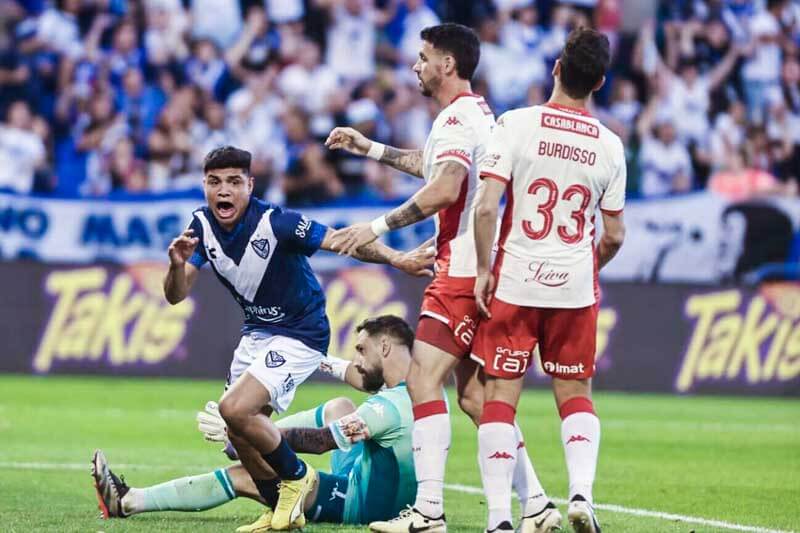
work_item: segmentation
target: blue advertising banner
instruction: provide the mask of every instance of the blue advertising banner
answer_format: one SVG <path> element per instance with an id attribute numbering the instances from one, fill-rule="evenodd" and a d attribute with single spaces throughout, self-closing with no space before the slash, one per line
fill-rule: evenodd
<path id="1" fill-rule="evenodd" d="M 781 198 L 734 204 L 709 193 L 698 193 L 668 199 L 629 202 L 625 209 L 626 242 L 619 254 L 601 273 L 602 280 L 715 284 L 742 279 L 765 264 L 798 260 L 800 254 L 800 200 Z M 134 200 L 68 200 L 35 198 L 0 193 L 0 259 L 31 258 L 49 262 L 71 263 L 164 261 L 167 244 L 189 224 L 192 211 L 203 203 L 202 198 L 154 198 Z M 302 210 L 306 216 L 333 227 L 371 220 L 388 210 L 387 206 L 367 207 L 334 207 Z M 404 250 L 416 247 L 434 234 L 433 220 L 389 233 L 386 238 L 389 245 Z M 318 271 L 338 269 L 356 265 L 354 261 L 332 254 L 321 253 L 312 257 L 312 264 Z"/>

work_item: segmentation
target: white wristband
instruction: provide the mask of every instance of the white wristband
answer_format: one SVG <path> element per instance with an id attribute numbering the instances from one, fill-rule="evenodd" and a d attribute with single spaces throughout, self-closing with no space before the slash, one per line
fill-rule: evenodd
<path id="1" fill-rule="evenodd" d="M 351 361 L 329 355 L 320 363 L 320 370 L 341 381 L 345 381 L 347 369 L 351 363 Z"/>
<path id="2" fill-rule="evenodd" d="M 375 219 L 371 223 L 371 229 L 374 234 L 379 237 L 390 231 L 390 229 L 386 221 L 385 215 L 381 215 L 381 216 Z"/>
<path id="3" fill-rule="evenodd" d="M 370 158 L 376 160 L 380 160 L 383 155 L 385 151 L 386 145 L 383 144 L 376 141 L 372 141 L 372 143 L 366 155 Z"/>

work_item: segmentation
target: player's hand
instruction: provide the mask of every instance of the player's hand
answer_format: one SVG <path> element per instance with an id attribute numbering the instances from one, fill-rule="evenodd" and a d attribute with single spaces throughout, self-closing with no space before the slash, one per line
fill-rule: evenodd
<path id="1" fill-rule="evenodd" d="M 358 131 L 352 128 L 346 127 L 337 127 L 332 130 L 325 142 L 325 146 L 332 150 L 337 149 L 342 149 L 351 153 L 359 155 L 366 155 L 373 142 Z"/>
<path id="2" fill-rule="evenodd" d="M 188 229 L 172 241 L 168 249 L 168 253 L 171 264 L 175 266 L 182 266 L 193 254 L 199 242 L 199 238 L 195 237 L 193 229 Z"/>
<path id="3" fill-rule="evenodd" d="M 372 231 L 370 222 L 359 223 L 334 231 L 331 237 L 331 245 L 332 249 L 341 255 L 345 254 L 353 256 L 360 247 L 368 244 L 376 240 L 378 236 Z"/>
<path id="4" fill-rule="evenodd" d="M 494 293 L 496 282 L 495 276 L 490 272 L 480 273 L 476 278 L 474 290 L 475 297 L 478 309 L 481 315 L 489 320 L 492 316 L 489 309 Z"/>
<path id="5" fill-rule="evenodd" d="M 204 436 L 205 440 L 213 442 L 227 442 L 228 438 L 225 423 L 219 412 L 218 406 L 217 402 L 210 401 L 205 405 L 205 410 L 197 413 L 196 418 L 198 425 L 198 429 Z"/>
<path id="6" fill-rule="evenodd" d="M 413 250 L 399 254 L 398 258 L 392 262 L 392 266 L 410 275 L 418 277 L 433 277 L 434 273 L 431 267 L 435 264 L 436 251 L 433 246 L 419 247 Z"/>

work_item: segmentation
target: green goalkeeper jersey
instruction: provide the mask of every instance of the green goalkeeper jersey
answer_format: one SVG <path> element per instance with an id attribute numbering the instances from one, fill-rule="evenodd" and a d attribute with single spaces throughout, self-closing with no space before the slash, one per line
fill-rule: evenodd
<path id="1" fill-rule="evenodd" d="M 404 382 L 394 387 L 385 389 L 369 398 L 359 406 L 356 412 L 330 425 L 340 450 L 348 451 L 354 443 L 363 442 L 363 450 L 355 460 L 350 472 L 344 511 L 344 522 L 363 524 L 397 515 L 407 506 L 413 504 L 417 488 L 412 450 L 413 413 L 411 401 Z"/>

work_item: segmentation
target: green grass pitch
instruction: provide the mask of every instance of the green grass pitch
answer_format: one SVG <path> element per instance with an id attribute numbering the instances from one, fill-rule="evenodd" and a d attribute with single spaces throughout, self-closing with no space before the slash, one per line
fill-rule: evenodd
<path id="1" fill-rule="evenodd" d="M 89 461 L 94 448 L 103 448 L 112 464 L 129 465 L 118 469 L 132 485 L 140 486 L 207 470 L 227 464 L 218 447 L 205 442 L 195 428 L 194 413 L 221 392 L 221 383 L 208 381 L 0 376 L 0 531 L 96 532 L 229 531 L 259 516 L 258 505 L 242 499 L 205 513 L 167 513 L 140 515 L 126 520 L 102 521 L 99 517 L 89 474 Z M 692 397 L 599 393 L 594 401 L 604 427 L 595 493 L 597 503 L 622 506 L 624 510 L 601 509 L 597 514 L 606 532 L 686 532 L 735 531 L 734 527 L 632 514 L 640 509 L 749 526 L 743 531 L 795 530 L 800 528 L 800 401 L 785 399 Z M 559 423 L 549 391 L 532 390 L 525 393 L 520 408 L 520 419 L 537 472 L 551 496 L 564 497 L 568 486 L 558 433 Z M 475 430 L 463 415 L 456 412 L 446 483 L 479 488 Z M 446 491 L 446 508 L 450 531 L 482 531 L 486 510 L 481 494 Z M 348 395 L 357 401 L 364 397 L 342 386 L 306 384 L 299 390 L 292 410 L 307 409 L 337 395 Z M 359 528 L 310 524 L 308 531 L 365 531 Z M 327 458 L 311 457 L 314 466 L 326 468 Z"/>

